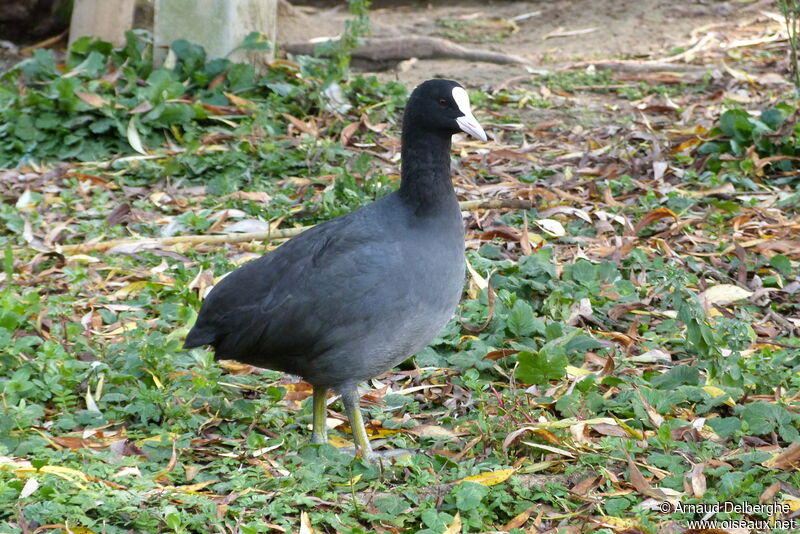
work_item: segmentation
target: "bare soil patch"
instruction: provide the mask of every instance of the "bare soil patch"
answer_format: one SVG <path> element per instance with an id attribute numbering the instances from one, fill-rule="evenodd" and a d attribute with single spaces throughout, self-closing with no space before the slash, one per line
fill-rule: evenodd
<path id="1" fill-rule="evenodd" d="M 700 2 L 696 0 L 678 0 L 673 2 L 612 0 L 561 0 L 557 2 L 453 2 L 443 1 L 400 5 L 392 2 L 377 2 L 371 12 L 374 37 L 435 36 L 448 38 L 467 46 L 522 56 L 535 65 L 550 68 L 570 62 L 616 58 L 645 58 L 665 56 L 672 50 L 687 48 L 695 41 L 697 29 L 731 26 L 752 17 L 759 7 L 771 7 L 771 3 Z M 381 77 L 393 77 L 411 85 L 428 78 L 438 76 L 454 78 L 473 86 L 491 85 L 525 71 L 524 67 L 443 59 L 417 61 L 410 67 L 398 68 L 382 73 Z M 340 34 L 349 15 L 344 7 L 320 2 L 312 6 L 294 6 L 290 15 L 282 18 L 279 36 L 281 42 L 294 42 Z"/>

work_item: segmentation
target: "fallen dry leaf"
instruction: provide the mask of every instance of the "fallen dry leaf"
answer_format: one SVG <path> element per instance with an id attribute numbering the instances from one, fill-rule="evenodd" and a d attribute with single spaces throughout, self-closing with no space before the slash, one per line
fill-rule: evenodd
<path id="1" fill-rule="evenodd" d="M 714 305 L 719 305 L 723 306 L 739 300 L 747 299 L 754 294 L 751 291 L 732 284 L 720 284 L 709 288 L 702 292 L 699 296 L 703 304 L 706 311 L 712 309 Z"/>
<path id="2" fill-rule="evenodd" d="M 634 228 L 634 234 L 638 234 L 643 229 L 648 226 L 653 222 L 666 218 L 673 218 L 676 222 L 680 219 L 674 212 L 667 208 L 661 207 L 650 211 L 639 220 Z"/>
<path id="3" fill-rule="evenodd" d="M 472 482 L 487 486 L 491 486 L 499 484 L 505 481 L 516 472 L 516 469 L 510 468 L 493 471 L 485 472 L 466 477 L 457 482 Z"/>
<path id="4" fill-rule="evenodd" d="M 778 470 L 783 470 L 798 469 L 800 466 L 800 443 L 792 443 L 791 445 L 781 452 L 764 462 L 763 465 L 766 467 Z"/>

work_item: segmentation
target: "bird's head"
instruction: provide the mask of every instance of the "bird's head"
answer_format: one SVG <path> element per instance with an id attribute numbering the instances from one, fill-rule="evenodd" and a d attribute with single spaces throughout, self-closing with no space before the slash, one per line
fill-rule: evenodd
<path id="1" fill-rule="evenodd" d="M 468 95 L 465 89 L 456 81 L 441 79 L 433 79 L 420 84 L 412 93 L 409 99 L 404 116 L 404 123 L 413 123 L 416 128 L 451 135 L 463 131 L 483 141 L 487 140 L 486 134 L 481 126 L 472 114 Z"/>

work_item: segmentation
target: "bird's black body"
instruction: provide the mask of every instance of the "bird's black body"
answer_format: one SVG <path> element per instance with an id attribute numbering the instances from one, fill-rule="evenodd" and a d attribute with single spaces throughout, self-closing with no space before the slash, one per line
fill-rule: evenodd
<path id="1" fill-rule="evenodd" d="M 213 344 L 218 358 L 230 359 L 302 376 L 312 384 L 337 388 L 377 376 L 427 345 L 450 318 L 462 291 L 464 271 L 463 233 L 460 212 L 454 196 L 448 210 L 419 220 L 395 193 L 361 209 L 308 230 L 267 255 L 241 267 L 223 279 L 208 295 L 194 329 L 186 339 L 186 347 Z"/>
<path id="2" fill-rule="evenodd" d="M 421 85 L 411 96 L 404 117 L 402 143 L 402 182 L 399 190 L 360 209 L 307 230 L 270 253 L 235 270 L 216 285 L 204 302 L 196 324 L 187 337 L 185 348 L 212 344 L 218 358 L 230 359 L 301 376 L 316 387 L 355 392 L 356 383 L 379 375 L 426 346 L 449 320 L 461 296 L 464 277 L 464 238 L 461 214 L 450 178 L 451 135 L 460 129 L 455 119 L 462 114 L 453 102 L 455 82 L 433 80 Z"/>

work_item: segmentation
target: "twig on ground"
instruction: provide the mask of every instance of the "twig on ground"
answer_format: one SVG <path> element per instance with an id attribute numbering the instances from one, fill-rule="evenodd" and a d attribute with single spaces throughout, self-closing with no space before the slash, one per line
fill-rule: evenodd
<path id="1" fill-rule="evenodd" d="M 370 38 L 364 40 L 364 44 L 351 52 L 351 58 L 375 62 L 400 61 L 415 57 L 420 59 L 447 58 L 503 64 L 529 64 L 529 61 L 521 57 L 503 53 L 480 49 L 470 49 L 441 38 L 413 36 L 400 38 Z M 313 55 L 316 43 L 288 43 L 283 47 L 286 52 L 298 55 Z"/>
<path id="2" fill-rule="evenodd" d="M 592 66 L 599 70 L 607 70 L 619 72 L 656 72 L 665 71 L 698 73 L 716 68 L 714 66 L 708 65 L 698 65 L 674 63 L 643 61 L 621 60 L 607 60 L 605 61 L 583 61 L 565 65 L 559 70 L 569 70 L 586 68 Z"/>

